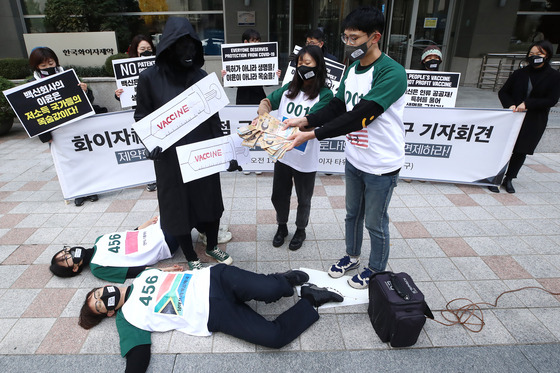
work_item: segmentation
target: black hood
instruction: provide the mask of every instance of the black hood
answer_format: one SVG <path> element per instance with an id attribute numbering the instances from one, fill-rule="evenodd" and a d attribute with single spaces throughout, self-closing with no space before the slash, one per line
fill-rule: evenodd
<path id="1" fill-rule="evenodd" d="M 204 64 L 204 55 L 202 43 L 190 22 L 186 18 L 174 17 L 170 17 L 166 22 L 162 36 L 158 45 L 157 44 L 156 63 L 158 65 L 169 63 L 168 59 L 172 54 L 169 48 L 172 45 L 180 38 L 186 36 L 190 36 L 195 42 L 197 52 L 194 61 L 194 65 L 200 69 Z"/>

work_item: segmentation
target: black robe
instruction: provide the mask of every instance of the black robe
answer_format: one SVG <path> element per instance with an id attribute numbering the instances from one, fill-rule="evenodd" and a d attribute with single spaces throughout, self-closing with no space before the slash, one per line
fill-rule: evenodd
<path id="1" fill-rule="evenodd" d="M 162 153 L 154 162 L 161 226 L 163 230 L 175 236 L 188 234 L 201 223 L 218 222 L 224 210 L 219 173 L 186 183 L 183 183 L 175 147 L 223 136 L 219 115 L 215 114 Z M 139 121 L 171 100 L 193 84 L 205 77 L 207 73 L 201 69 L 204 62 L 202 45 L 190 23 L 185 18 L 170 18 L 166 24 L 157 52 L 155 65 L 140 74 L 137 89 L 137 105 L 134 115 L 135 120 Z M 170 60 L 175 56 L 169 47 L 178 39 L 186 35 L 191 36 L 196 42 L 197 54 L 194 60 L 194 67 L 189 69 L 180 68 Z"/>
<path id="2" fill-rule="evenodd" d="M 498 93 L 501 103 L 504 108 L 508 108 L 513 105 L 519 106 L 524 101 L 527 111 L 514 148 L 514 152 L 525 154 L 533 154 L 544 132 L 547 125 L 550 108 L 558 102 L 560 95 L 560 72 L 551 68 L 547 62 L 543 67 L 536 69 L 529 66 L 517 70 L 513 72 Z M 531 93 L 527 96 L 529 80 L 531 80 L 532 88 Z"/>

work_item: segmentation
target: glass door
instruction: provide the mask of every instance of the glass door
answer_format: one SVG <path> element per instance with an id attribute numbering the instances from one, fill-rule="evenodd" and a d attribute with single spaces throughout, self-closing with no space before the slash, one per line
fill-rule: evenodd
<path id="1" fill-rule="evenodd" d="M 452 10 L 455 0 L 393 0 L 390 4 L 388 19 L 388 30 L 390 30 L 387 43 L 384 51 L 390 56 L 408 69 L 422 69 L 421 56 L 424 49 L 430 45 L 436 45 L 442 50 L 444 67 L 446 62 L 446 52 L 449 40 Z"/>

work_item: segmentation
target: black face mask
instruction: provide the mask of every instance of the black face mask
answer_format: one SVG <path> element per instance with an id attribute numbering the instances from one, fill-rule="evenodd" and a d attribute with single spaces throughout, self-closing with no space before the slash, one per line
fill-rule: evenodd
<path id="1" fill-rule="evenodd" d="M 373 34 L 368 40 L 360 45 L 356 46 L 349 45 L 345 44 L 344 49 L 346 55 L 352 63 L 353 62 L 362 59 L 366 54 L 369 48 L 367 47 L 367 43 L 373 38 L 375 34 Z"/>
<path id="2" fill-rule="evenodd" d="M 433 71 L 438 71 L 439 69 L 439 67 L 442 62 L 441 60 L 437 59 L 433 59 L 425 62 L 423 64 L 426 70 Z"/>
<path id="3" fill-rule="evenodd" d="M 536 56 L 529 56 L 528 59 L 529 64 L 534 68 L 538 66 L 539 65 L 543 64 L 544 61 L 545 63 L 545 57 L 534 55 Z"/>
<path id="4" fill-rule="evenodd" d="M 72 260 L 74 264 L 78 264 L 79 263 L 83 260 L 85 253 L 85 249 L 82 247 L 73 247 L 70 249 L 70 253 L 72 256 Z"/>
<path id="5" fill-rule="evenodd" d="M 56 68 L 57 67 L 50 67 L 48 68 L 39 70 L 41 76 L 46 77 L 53 75 L 57 73 Z"/>
<path id="6" fill-rule="evenodd" d="M 197 52 L 195 42 L 189 37 L 183 37 L 176 41 L 172 48 L 177 58 L 180 65 L 184 68 L 188 69 L 194 66 L 194 61 Z"/>
<path id="7" fill-rule="evenodd" d="M 120 300 L 120 293 L 119 289 L 113 286 L 107 286 L 103 288 L 103 292 L 101 297 L 100 298 L 103 303 L 108 311 L 111 311 L 115 309 L 118 304 Z"/>
<path id="8" fill-rule="evenodd" d="M 153 51 L 145 50 L 147 51 L 145 51 L 141 53 L 140 54 L 141 57 L 149 57 L 154 55 Z"/>
<path id="9" fill-rule="evenodd" d="M 304 81 L 307 80 L 314 78 L 316 75 L 317 68 L 315 67 L 310 67 L 302 65 L 297 67 L 297 72 L 298 74 Z"/>

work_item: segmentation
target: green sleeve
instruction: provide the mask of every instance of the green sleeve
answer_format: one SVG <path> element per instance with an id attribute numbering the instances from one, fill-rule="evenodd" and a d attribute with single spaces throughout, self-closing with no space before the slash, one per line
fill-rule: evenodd
<path id="1" fill-rule="evenodd" d="M 327 105 L 333 98 L 334 96 L 332 92 L 329 88 L 325 87 L 323 87 L 320 92 L 319 95 L 320 98 L 318 102 L 314 104 L 314 106 L 310 109 L 309 114 L 313 113 L 321 109 Z"/>
<path id="2" fill-rule="evenodd" d="M 284 93 L 288 88 L 289 87 L 289 83 L 287 83 L 287 84 L 276 90 L 270 94 L 267 98 L 271 102 L 272 110 L 277 110 L 279 107 L 282 98 Z"/>
<path id="3" fill-rule="evenodd" d="M 116 318 L 116 324 L 119 335 L 121 352 L 121 356 L 125 357 L 130 350 L 135 347 L 141 345 L 151 345 L 151 332 L 140 329 L 134 326 L 127 321 L 122 314 L 122 310 L 118 310 Z"/>
<path id="4" fill-rule="evenodd" d="M 90 262 L 90 269 L 92 274 L 96 277 L 109 282 L 118 283 L 124 283 L 126 279 L 127 274 L 129 267 L 119 267 L 101 266 Z"/>
<path id="5" fill-rule="evenodd" d="M 381 106 L 385 111 L 406 92 L 407 84 L 407 77 L 404 67 L 396 63 L 391 63 L 386 66 L 377 73 L 372 84 L 372 88 L 367 94 L 363 96 L 363 99 L 375 102 Z M 389 58 L 386 55 L 385 58 Z"/>

